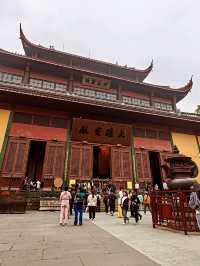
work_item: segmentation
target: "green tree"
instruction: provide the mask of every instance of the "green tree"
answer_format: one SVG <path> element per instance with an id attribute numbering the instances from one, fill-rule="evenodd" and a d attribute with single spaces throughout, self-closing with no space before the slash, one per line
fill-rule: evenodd
<path id="1" fill-rule="evenodd" d="M 197 107 L 195 111 L 197 114 L 200 114 L 200 105 L 197 105 Z"/>

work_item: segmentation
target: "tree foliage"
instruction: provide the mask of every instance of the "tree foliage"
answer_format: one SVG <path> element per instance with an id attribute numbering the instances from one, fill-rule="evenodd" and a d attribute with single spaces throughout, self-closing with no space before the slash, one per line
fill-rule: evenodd
<path id="1" fill-rule="evenodd" d="M 200 114 L 200 105 L 197 105 L 197 107 L 195 111 L 197 114 Z"/>

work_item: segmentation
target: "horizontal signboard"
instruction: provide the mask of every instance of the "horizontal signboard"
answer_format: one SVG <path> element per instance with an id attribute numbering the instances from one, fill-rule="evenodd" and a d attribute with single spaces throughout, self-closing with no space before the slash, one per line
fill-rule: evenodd
<path id="1" fill-rule="evenodd" d="M 100 121 L 77 118 L 74 118 L 73 121 L 72 136 L 72 140 L 81 141 L 85 141 L 93 143 L 110 144 L 119 144 L 127 146 L 131 146 L 131 126 L 120 124 Z"/>

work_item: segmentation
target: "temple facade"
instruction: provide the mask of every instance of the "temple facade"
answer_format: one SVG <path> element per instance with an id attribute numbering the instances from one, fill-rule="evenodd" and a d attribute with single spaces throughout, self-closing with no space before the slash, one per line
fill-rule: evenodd
<path id="1" fill-rule="evenodd" d="M 184 113 L 177 110 L 176 104 L 188 94 L 192 87 L 192 79 L 184 86 L 180 88 L 174 88 L 146 83 L 145 78 L 150 74 L 153 67 L 153 63 L 143 70 L 122 66 L 58 51 L 54 47 L 46 48 L 28 41 L 20 26 L 20 37 L 25 54 L 21 55 L 0 49 L 0 170 L 0 189 L 19 189 L 24 182 L 25 177 L 43 182 L 45 190 L 49 190 L 53 187 L 55 178 L 60 177 L 66 182 L 87 182 L 94 180 L 105 182 L 110 180 L 118 186 L 126 187 L 137 182 L 141 184 L 162 185 L 164 174 L 161 167 L 163 161 L 172 150 L 172 145 L 176 144 L 181 152 L 192 157 L 195 162 L 200 166 L 199 152 L 200 118 L 197 114 Z"/>

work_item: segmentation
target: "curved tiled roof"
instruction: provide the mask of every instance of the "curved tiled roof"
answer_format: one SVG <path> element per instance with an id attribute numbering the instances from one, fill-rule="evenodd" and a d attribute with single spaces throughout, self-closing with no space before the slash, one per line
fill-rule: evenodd
<path id="1" fill-rule="evenodd" d="M 148 75 L 152 71 L 153 67 L 153 60 L 147 69 L 141 70 L 137 69 L 110 63 L 102 61 L 81 56 L 63 52 L 54 49 L 53 47 L 49 48 L 39 45 L 37 45 L 29 41 L 24 34 L 20 23 L 20 37 L 26 56 L 37 57 L 43 59 L 48 59 L 49 61 L 53 61 L 57 63 L 61 63 L 67 65 L 75 66 L 85 69 L 90 69 L 100 74 L 105 74 L 117 76 L 119 77 L 142 82 Z"/>

